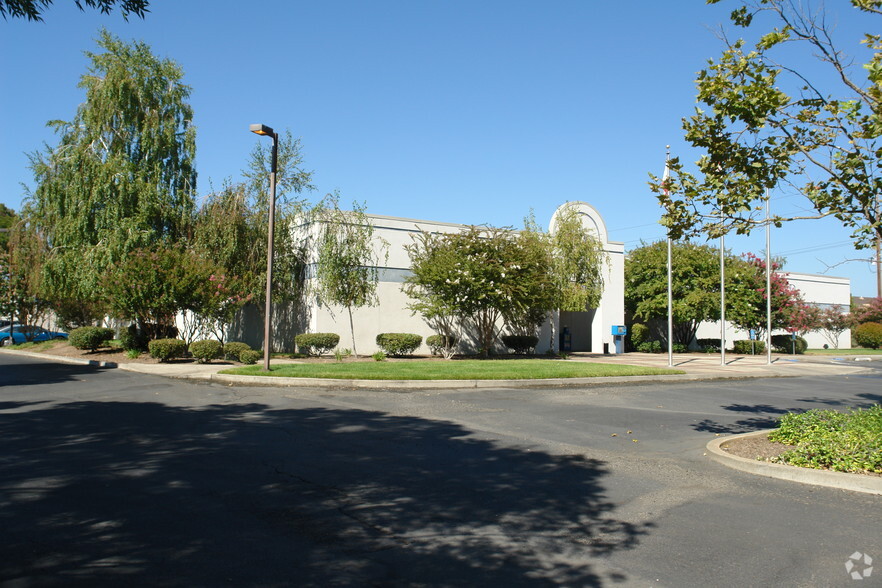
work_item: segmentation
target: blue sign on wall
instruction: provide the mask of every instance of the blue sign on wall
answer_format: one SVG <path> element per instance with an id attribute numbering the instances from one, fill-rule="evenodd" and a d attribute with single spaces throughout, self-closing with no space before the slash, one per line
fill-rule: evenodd
<path id="1" fill-rule="evenodd" d="M 617 335 L 622 336 L 627 335 L 627 327 L 623 325 L 614 325 L 611 327 L 612 335 Z"/>

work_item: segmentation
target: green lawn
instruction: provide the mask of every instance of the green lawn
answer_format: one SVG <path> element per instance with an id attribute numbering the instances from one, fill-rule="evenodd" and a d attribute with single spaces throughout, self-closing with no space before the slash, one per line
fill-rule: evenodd
<path id="1" fill-rule="evenodd" d="M 862 355 L 882 355 L 882 349 L 855 348 L 847 349 L 834 349 L 809 349 L 804 352 L 808 355 L 834 355 L 839 356 Z"/>
<path id="2" fill-rule="evenodd" d="M 267 375 L 284 377 L 380 380 L 480 380 L 568 378 L 650 375 L 667 374 L 683 374 L 681 370 L 624 365 L 619 365 L 558 360 L 525 359 L 521 360 L 476 360 L 376 362 L 282 364 L 273 366 L 269 374 L 262 371 L 262 366 L 257 365 L 225 370 L 219 373 L 239 375 Z"/>

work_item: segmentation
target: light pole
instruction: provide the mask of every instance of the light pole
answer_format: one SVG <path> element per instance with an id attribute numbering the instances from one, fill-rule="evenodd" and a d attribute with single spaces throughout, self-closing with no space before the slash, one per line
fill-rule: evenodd
<path id="1" fill-rule="evenodd" d="M 267 267 L 264 336 L 264 371 L 270 371 L 271 325 L 271 313 L 272 309 L 271 292 L 273 268 L 274 246 L 274 225 L 276 194 L 277 155 L 278 147 L 278 134 L 274 132 L 272 128 L 262 124 L 251 124 L 250 131 L 259 135 L 272 137 L 273 141 L 271 161 L 268 237 Z"/>

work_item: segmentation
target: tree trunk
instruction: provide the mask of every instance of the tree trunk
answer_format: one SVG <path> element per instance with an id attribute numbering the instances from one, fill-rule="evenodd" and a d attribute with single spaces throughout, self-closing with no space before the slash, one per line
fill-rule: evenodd
<path id="1" fill-rule="evenodd" d="M 349 317 L 351 337 L 352 341 L 353 351 L 353 355 L 356 360 L 358 357 L 356 346 L 354 331 L 354 325 L 351 306 L 347 307 Z"/>

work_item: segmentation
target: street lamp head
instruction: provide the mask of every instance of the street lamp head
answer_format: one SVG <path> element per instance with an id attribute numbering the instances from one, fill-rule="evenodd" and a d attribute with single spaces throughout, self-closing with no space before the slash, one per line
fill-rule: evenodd
<path id="1" fill-rule="evenodd" d="M 259 135 L 263 135 L 274 136 L 274 132 L 272 128 L 262 124 L 250 124 L 250 131 L 254 133 Z"/>

